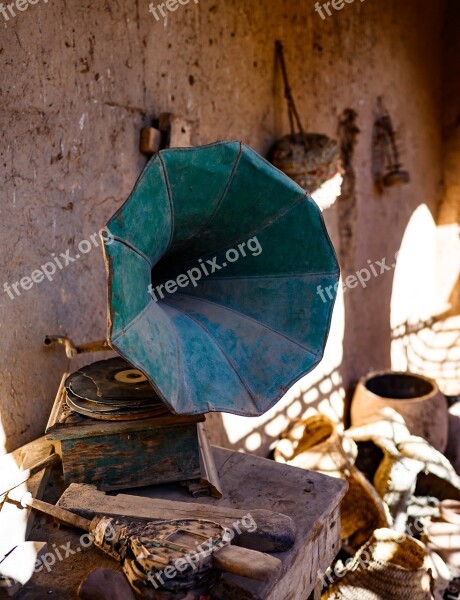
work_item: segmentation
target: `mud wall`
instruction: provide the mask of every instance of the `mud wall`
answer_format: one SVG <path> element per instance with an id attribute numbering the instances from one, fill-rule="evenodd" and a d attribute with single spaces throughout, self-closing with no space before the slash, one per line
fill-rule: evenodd
<path id="1" fill-rule="evenodd" d="M 356 175 L 354 213 L 348 218 L 352 236 L 341 252 L 350 273 L 372 261 L 394 256 L 411 213 L 423 202 L 435 213 L 441 192 L 442 166 L 440 115 L 441 89 L 441 34 L 445 3 L 389 0 L 356 0 L 320 17 L 314 2 L 206 0 L 178 6 L 164 18 L 149 12 L 147 0 L 41 2 L 7 18 L 0 14 L 0 117 L 1 213 L 2 285 L 23 281 L 28 289 L 17 285 L 20 295 L 2 290 L 0 297 L 0 349 L 2 356 L 0 384 L 0 414 L 8 450 L 42 433 L 63 371 L 70 367 L 62 351 L 42 348 L 44 333 L 68 334 L 78 342 L 105 336 L 105 277 L 102 254 L 93 237 L 128 194 L 146 160 L 138 152 L 139 129 L 164 110 L 180 114 L 194 122 L 193 142 L 197 144 L 222 139 L 241 139 L 265 154 L 274 140 L 289 131 L 279 72 L 274 71 L 274 40 L 283 39 L 293 89 L 306 130 L 336 137 L 338 120 L 347 107 L 356 110 L 359 132 L 353 160 Z M 389 305 L 393 278 L 391 273 L 374 278 L 366 287 L 349 290 L 345 296 L 346 328 L 333 342 L 343 357 L 334 385 L 345 390 L 367 369 L 390 366 Z M 372 181 L 371 140 L 376 96 L 382 95 L 401 137 L 404 166 L 411 174 L 411 184 L 376 195 Z M 33 272 L 56 257 L 69 253 L 73 260 L 42 281 L 33 281 Z M 338 204 L 324 214 L 336 247 L 340 248 Z M 263 429 L 254 451 L 265 452 L 277 428 Z M 302 391 L 300 412 L 311 402 Z"/>

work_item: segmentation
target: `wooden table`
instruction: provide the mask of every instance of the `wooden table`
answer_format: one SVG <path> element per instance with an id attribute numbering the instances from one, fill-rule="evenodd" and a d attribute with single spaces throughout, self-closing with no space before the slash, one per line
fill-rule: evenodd
<path id="1" fill-rule="evenodd" d="M 283 568 L 277 579 L 262 583 L 226 573 L 212 595 L 213 600 L 317 600 L 320 596 L 321 586 L 319 575 L 325 571 L 340 548 L 340 521 L 339 504 L 347 489 L 346 482 L 316 473 L 281 464 L 263 458 L 214 447 L 213 451 L 225 498 L 219 500 L 209 497 L 191 498 L 186 490 L 177 485 L 157 486 L 132 490 L 123 490 L 124 494 L 211 504 L 243 509 L 259 508 L 272 510 L 286 514 L 295 521 L 297 528 L 297 537 L 293 549 L 276 555 L 283 561 Z M 79 533 L 66 528 L 56 528 L 52 523 L 41 518 L 33 529 L 31 538 L 47 541 L 50 549 L 70 542 L 74 552 L 61 561 L 57 560 L 48 573 L 46 568 L 35 574 L 32 579 L 16 597 L 20 600 L 33 600 L 46 597 L 66 600 L 77 598 L 76 591 L 82 579 L 96 566 L 116 567 L 114 562 L 94 548 L 78 548 Z"/>

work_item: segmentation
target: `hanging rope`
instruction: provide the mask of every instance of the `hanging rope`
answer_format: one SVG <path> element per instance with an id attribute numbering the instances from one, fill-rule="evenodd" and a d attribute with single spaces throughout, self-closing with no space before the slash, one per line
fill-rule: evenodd
<path id="1" fill-rule="evenodd" d="M 305 144 L 306 139 L 304 130 L 302 126 L 298 112 L 296 108 L 288 78 L 284 55 L 284 49 L 281 41 L 277 40 L 275 43 L 275 48 L 276 58 L 280 63 L 285 89 L 285 96 L 288 107 L 288 111 L 291 133 L 293 136 L 295 133 L 294 120 Z"/>

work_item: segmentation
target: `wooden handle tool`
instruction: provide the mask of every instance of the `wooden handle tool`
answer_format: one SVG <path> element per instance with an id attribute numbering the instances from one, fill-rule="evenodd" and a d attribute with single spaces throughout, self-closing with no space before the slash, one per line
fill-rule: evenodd
<path id="1" fill-rule="evenodd" d="M 212 567 L 234 574 L 259 580 L 265 580 L 276 576 L 279 572 L 282 565 L 281 561 L 277 558 L 261 552 L 241 547 L 232 546 L 227 542 L 218 541 L 219 546 L 212 553 Z M 149 530 L 149 524 L 141 524 L 141 530 L 137 532 L 133 529 L 129 535 L 124 532 L 126 528 L 122 526 L 119 530 L 123 536 L 134 538 L 133 551 L 136 555 L 135 547 L 140 548 L 143 556 L 151 553 L 145 548 L 149 542 L 147 536 L 164 530 L 165 526 L 170 528 L 170 536 L 161 538 L 153 537 L 152 542 L 154 548 L 166 548 L 168 552 L 180 549 L 180 545 L 174 542 L 177 536 L 184 536 L 189 542 L 195 540 L 197 544 L 203 542 L 203 536 L 199 530 L 209 524 L 224 531 L 222 526 L 212 522 L 194 519 L 181 520 L 153 523 Z M 51 516 L 62 522 L 89 532 L 94 536 L 96 545 L 106 552 L 120 560 L 121 556 L 114 547 L 110 547 L 105 538 L 108 528 L 117 529 L 118 524 L 115 519 L 102 516 L 95 517 L 91 520 L 84 518 L 69 511 L 34 498 L 28 492 L 21 497 L 21 506 L 29 507 Z M 193 544 L 192 554 L 196 551 Z"/>
<path id="2" fill-rule="evenodd" d="M 287 515 L 269 510 L 254 508 L 237 509 L 216 504 L 206 504 L 123 494 L 110 496 L 90 485 L 72 483 L 65 491 L 58 502 L 58 506 L 91 518 L 100 513 L 111 516 L 123 516 L 138 520 L 170 520 L 192 518 L 198 518 L 216 521 L 234 530 L 238 540 L 238 544 L 247 548 L 264 552 L 284 552 L 293 546 L 296 536 L 296 527 L 294 521 Z M 235 529 L 235 523 L 240 526 L 239 531 Z"/>
<path id="3" fill-rule="evenodd" d="M 257 580 L 267 580 L 278 575 L 281 569 L 282 562 L 277 558 L 261 552 L 237 546 L 227 545 L 222 549 L 213 554 L 213 567 L 217 568 L 225 572 Z"/>

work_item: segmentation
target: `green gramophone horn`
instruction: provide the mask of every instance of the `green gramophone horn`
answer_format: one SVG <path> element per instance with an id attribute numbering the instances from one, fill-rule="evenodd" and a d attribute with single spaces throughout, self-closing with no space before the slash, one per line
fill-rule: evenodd
<path id="1" fill-rule="evenodd" d="M 335 291 L 339 276 L 338 264 L 319 209 L 303 189 L 241 142 L 220 142 L 203 147 L 167 149 L 156 154 L 145 168 L 129 198 L 110 220 L 104 246 L 108 276 L 109 341 L 117 352 L 146 375 L 163 401 L 177 414 L 189 414 L 221 411 L 244 415 L 260 415 L 272 407 L 292 384 L 316 366 L 322 358 L 334 302 L 317 293 L 318 285 Z"/>

